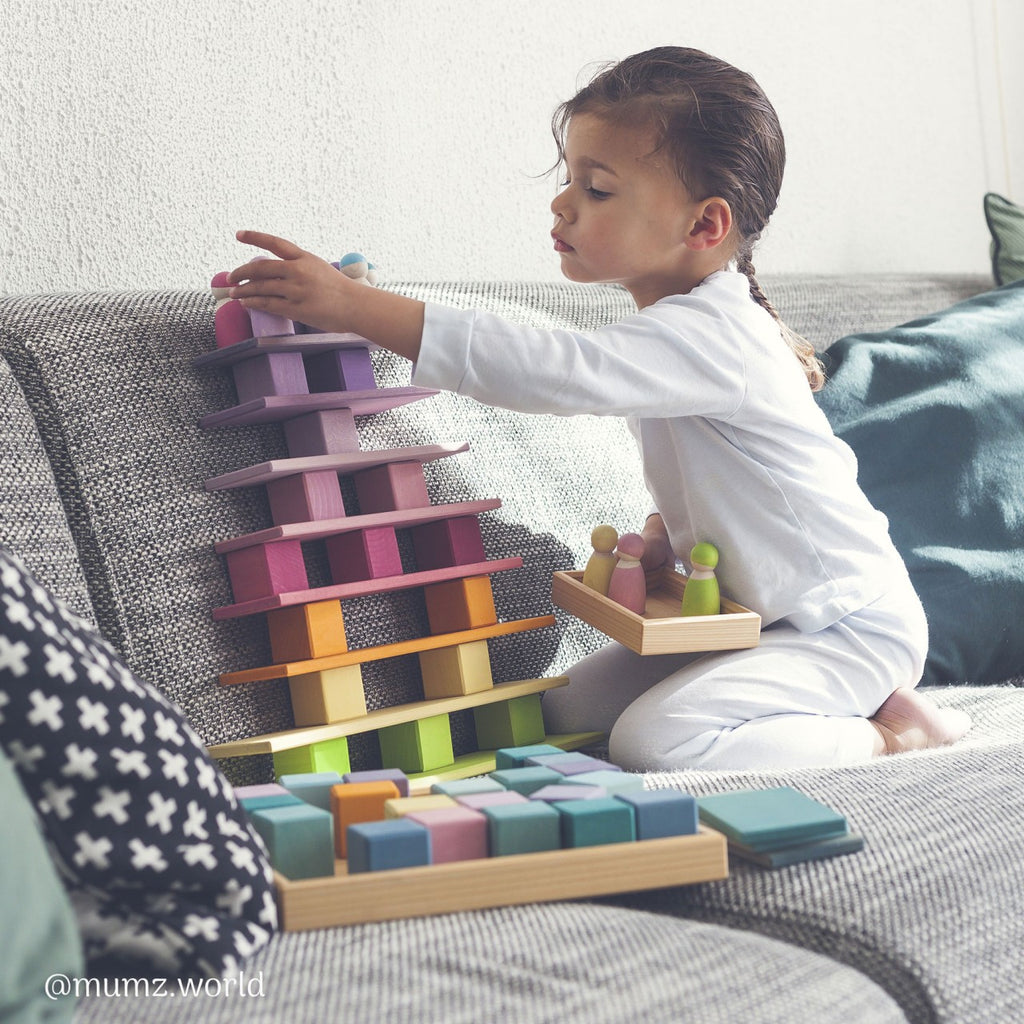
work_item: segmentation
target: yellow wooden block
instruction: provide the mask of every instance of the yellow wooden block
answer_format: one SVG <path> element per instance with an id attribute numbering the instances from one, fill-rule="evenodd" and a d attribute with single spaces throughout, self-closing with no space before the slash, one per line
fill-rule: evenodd
<path id="1" fill-rule="evenodd" d="M 419 653 L 419 657 L 423 683 L 424 697 L 428 700 L 483 691 L 493 686 L 488 646 L 486 641 L 482 640 Z"/>
<path id="2" fill-rule="evenodd" d="M 431 634 L 456 632 L 498 623 L 490 578 L 485 576 L 463 578 L 431 585 L 423 589 Z"/>
<path id="3" fill-rule="evenodd" d="M 296 676 L 289 680 L 292 705 L 296 726 L 320 725 L 362 717 L 367 713 L 362 682 L 360 665 L 353 665 Z"/>
<path id="4" fill-rule="evenodd" d="M 348 650 L 340 600 L 329 600 L 272 610 L 267 613 L 267 622 L 270 634 L 272 655 L 275 662 L 300 661 L 342 653 Z"/>
<path id="5" fill-rule="evenodd" d="M 410 813 L 419 811 L 460 806 L 452 797 L 442 794 L 425 795 L 391 798 L 384 802 L 384 818 L 400 818 Z"/>

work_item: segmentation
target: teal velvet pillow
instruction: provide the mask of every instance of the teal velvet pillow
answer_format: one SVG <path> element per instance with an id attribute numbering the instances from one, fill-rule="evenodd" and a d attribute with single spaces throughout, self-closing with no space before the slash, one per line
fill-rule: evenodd
<path id="1" fill-rule="evenodd" d="M 36 815 L 10 763 L 0 751 L 0 812 L 4 820 L 0 830 L 0 920 L 3 926 L 3 954 L 0 958 L 0 1020 L 8 1024 L 30 1024 L 70 1022 L 75 1008 L 74 996 L 61 997 L 55 989 L 47 996 L 46 980 L 57 973 L 72 980 L 83 977 L 84 958 L 76 920 L 68 897 L 52 863 L 37 824 Z"/>
<path id="2" fill-rule="evenodd" d="M 1024 208 L 995 193 L 987 193 L 984 198 L 984 208 L 986 219 L 992 238 L 990 246 L 994 280 L 997 285 L 1004 285 L 1024 278 Z"/>
<path id="3" fill-rule="evenodd" d="M 972 298 L 943 311 L 884 332 L 851 336 L 836 342 L 825 355 L 829 381 L 817 399 L 836 432 L 857 454 L 860 482 L 869 499 L 889 517 L 892 539 L 903 556 L 928 616 L 931 639 L 924 680 L 931 683 L 959 681 L 986 683 L 1024 675 L 1024 280 Z"/>

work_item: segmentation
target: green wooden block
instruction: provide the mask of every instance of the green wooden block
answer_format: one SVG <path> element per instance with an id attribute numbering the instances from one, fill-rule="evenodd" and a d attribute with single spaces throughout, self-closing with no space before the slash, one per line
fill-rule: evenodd
<path id="1" fill-rule="evenodd" d="M 559 802 L 552 805 L 560 816 L 562 846 L 567 847 L 582 847 L 634 841 L 636 837 L 633 810 L 629 805 L 613 797 L 595 798 L 596 799 Z"/>
<path id="2" fill-rule="evenodd" d="M 541 743 L 544 739 L 545 733 L 542 715 L 540 694 L 531 694 L 509 700 L 481 706 L 474 709 L 474 717 L 478 749 L 487 750 Z"/>
<path id="3" fill-rule="evenodd" d="M 405 772 L 426 772 L 451 765 L 454 761 L 454 756 L 448 714 L 442 714 L 378 730 L 377 734 L 382 756 L 382 763 L 385 768 L 398 768 Z"/>
<path id="4" fill-rule="evenodd" d="M 350 771 L 350 763 L 347 737 L 338 737 L 333 739 L 274 753 L 274 773 L 277 778 L 283 775 L 325 772 L 332 771 L 342 775 Z"/>
<path id="5" fill-rule="evenodd" d="M 497 804 L 479 807 L 488 820 L 488 837 L 491 856 L 500 856 L 561 849 L 560 818 L 559 813 L 546 803 L 525 801 L 520 803 Z"/>

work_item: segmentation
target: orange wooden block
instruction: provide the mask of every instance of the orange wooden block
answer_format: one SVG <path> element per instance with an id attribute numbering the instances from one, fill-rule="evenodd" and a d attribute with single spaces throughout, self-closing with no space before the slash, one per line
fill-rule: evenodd
<path id="1" fill-rule="evenodd" d="M 348 650 L 340 600 L 329 600 L 272 610 L 267 613 L 267 623 L 269 628 L 272 656 L 275 663 L 302 661 L 343 653 Z"/>
<path id="2" fill-rule="evenodd" d="M 361 675 L 361 667 L 357 664 L 293 676 L 289 681 L 292 708 L 296 727 L 326 724 L 364 717 L 367 711 Z"/>
<path id="3" fill-rule="evenodd" d="M 384 806 L 387 800 L 399 798 L 400 794 L 394 782 L 385 780 L 334 785 L 331 789 L 331 809 L 334 817 L 335 845 L 336 855 L 341 858 L 346 857 L 346 832 L 349 825 L 385 819 Z"/>
<path id="4" fill-rule="evenodd" d="M 490 578 L 486 575 L 459 579 L 424 587 L 424 593 L 430 629 L 433 634 L 456 632 L 498 623 Z"/>
<path id="5" fill-rule="evenodd" d="M 429 700 L 478 692 L 490 689 L 493 685 L 487 640 L 481 640 L 445 648 L 421 652 L 419 656 L 423 684 L 424 698 Z"/>

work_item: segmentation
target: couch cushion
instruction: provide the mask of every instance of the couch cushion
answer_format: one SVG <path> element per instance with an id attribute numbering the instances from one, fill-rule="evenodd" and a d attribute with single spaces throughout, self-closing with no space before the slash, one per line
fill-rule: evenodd
<path id="1" fill-rule="evenodd" d="M 245 1019 L 252 1024 L 277 1024 L 282 1021 L 400 1021 L 404 1024 L 478 1024 L 484 1022 L 620 1024 L 627 1020 L 672 1024 L 690 1021 L 702 1024 L 785 1024 L 807 1020 L 819 1024 L 888 1024 L 906 1020 L 893 1001 L 865 977 L 828 959 L 756 935 L 590 904 L 551 904 L 284 935 L 246 969 L 242 983 L 262 997 L 244 999 Z M 192 1024 L 198 1011 L 204 1024 L 222 1024 L 239 1019 L 239 999 L 202 997 L 166 1000 L 124 998 L 83 1000 L 76 1020 L 81 1024 L 157 1020 L 167 1024 Z"/>
<path id="2" fill-rule="evenodd" d="M 1021 842 L 1024 828 L 1024 690 L 1009 686 L 936 688 L 928 692 L 939 704 L 966 709 L 975 721 L 969 737 L 950 748 L 888 757 L 841 769 L 811 769 L 789 772 L 687 772 L 651 775 L 651 785 L 674 786 L 698 795 L 741 789 L 790 785 L 838 810 L 867 841 L 863 852 L 771 871 L 731 859 L 729 880 L 708 885 L 612 898 L 610 902 L 753 930 L 830 956 L 865 973 L 892 995 L 912 1022 L 971 1024 L 1024 1020 L 1024 998 L 1015 951 L 1024 943 L 1024 887 L 1020 882 Z"/>
<path id="3" fill-rule="evenodd" d="M 1024 208 L 995 193 L 987 193 L 984 198 L 985 217 L 992 237 L 990 248 L 995 284 L 1002 285 L 1024 278 Z"/>
<path id="4" fill-rule="evenodd" d="M 982 294 L 934 314 L 882 332 L 848 336 L 827 351 L 830 380 L 818 399 L 837 434 L 851 445 L 858 459 L 859 481 L 871 502 L 889 517 L 892 539 L 903 556 L 928 616 L 931 638 L 924 678 L 929 682 L 963 681 L 993 682 L 1019 675 L 1024 665 L 1024 469 L 1020 456 L 1024 435 L 1024 281 Z"/>

